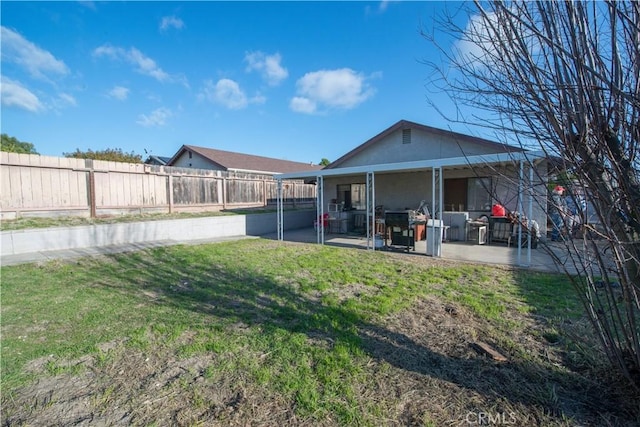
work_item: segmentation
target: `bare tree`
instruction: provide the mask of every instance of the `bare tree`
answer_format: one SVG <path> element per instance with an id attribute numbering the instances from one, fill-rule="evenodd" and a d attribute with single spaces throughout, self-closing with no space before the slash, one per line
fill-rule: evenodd
<path id="1" fill-rule="evenodd" d="M 576 188 L 581 188 L 592 207 L 589 212 L 580 208 L 578 214 L 582 223 L 580 240 L 566 233 L 562 238 L 572 269 L 565 264 L 565 270 L 585 305 L 587 314 L 610 361 L 635 387 L 640 388 L 640 268 L 640 162 L 638 144 L 640 140 L 640 2 L 607 0 L 603 2 L 532 2 L 476 1 L 463 10 L 470 18 L 466 27 L 456 26 L 457 16 L 449 14 L 438 21 L 433 29 L 423 29 L 423 35 L 439 47 L 445 62 L 427 62 L 434 72 L 430 88 L 438 87 L 452 98 L 456 106 L 470 106 L 477 112 L 469 117 L 457 117 L 452 119 L 488 127 L 528 148 L 542 150 L 559 165 Z M 440 36 L 454 37 L 453 50 L 441 42 Z M 550 251 L 559 263 L 557 252 Z"/>

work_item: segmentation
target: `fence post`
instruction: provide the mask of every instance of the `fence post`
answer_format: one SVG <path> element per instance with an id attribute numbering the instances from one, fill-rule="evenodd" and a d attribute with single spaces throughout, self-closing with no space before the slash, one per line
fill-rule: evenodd
<path id="1" fill-rule="evenodd" d="M 95 172 L 91 169 L 88 176 L 89 182 L 89 195 L 90 213 L 90 217 L 94 219 L 97 215 L 96 204 L 96 199 L 95 190 L 96 192 L 95 183 Z"/>
<path id="2" fill-rule="evenodd" d="M 95 172 L 93 166 L 93 160 L 89 159 L 85 159 L 85 165 L 88 169 L 88 198 L 90 213 L 90 218 L 96 218 L 97 214 L 96 203 L 96 195 L 95 176 Z"/>
<path id="3" fill-rule="evenodd" d="M 226 209 L 227 201 L 227 178 L 225 177 L 223 177 L 222 184 L 222 195 L 223 201 L 222 199 L 223 209 L 224 210 Z"/>
<path id="4" fill-rule="evenodd" d="M 262 179 L 262 190 L 263 198 L 262 196 L 263 202 L 263 206 L 266 207 L 267 205 L 267 188 L 266 179 Z"/>
<path id="5" fill-rule="evenodd" d="M 173 175 L 171 172 L 168 176 L 167 189 L 168 195 L 167 193 L 167 198 L 169 205 L 169 213 L 173 213 L 174 208 L 173 189 Z"/>
<path id="6" fill-rule="evenodd" d="M 293 209 L 297 208 L 296 207 L 296 185 L 295 181 L 292 181 L 292 191 Z"/>

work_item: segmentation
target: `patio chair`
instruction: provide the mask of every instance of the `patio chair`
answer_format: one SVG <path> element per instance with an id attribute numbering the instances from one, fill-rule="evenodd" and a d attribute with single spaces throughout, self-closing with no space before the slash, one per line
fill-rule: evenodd
<path id="1" fill-rule="evenodd" d="M 496 242 L 507 243 L 507 246 L 511 246 L 511 240 L 513 236 L 513 224 L 509 222 L 495 222 L 492 224 L 492 228 L 490 232 L 490 242 L 492 243 Z"/>
<path id="2" fill-rule="evenodd" d="M 362 213 L 357 213 L 353 214 L 352 219 L 353 223 L 352 228 L 355 233 L 361 234 L 365 234 L 366 230 L 366 214 Z"/>

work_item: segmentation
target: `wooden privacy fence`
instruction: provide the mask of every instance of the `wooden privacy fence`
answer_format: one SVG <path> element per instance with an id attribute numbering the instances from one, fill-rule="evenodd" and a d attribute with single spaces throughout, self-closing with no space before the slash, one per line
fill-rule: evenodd
<path id="1" fill-rule="evenodd" d="M 277 183 L 271 175 L 265 175 L 198 169 L 148 165 L 0 152 L 0 172 L 1 184 L 0 209 L 3 220 L 26 216 L 90 216 L 113 215 L 129 213 L 158 213 L 215 211 L 223 209 L 275 205 L 277 196 Z M 283 187 L 283 198 L 286 205 L 297 207 L 314 206 L 316 198 L 316 186 L 298 181 L 287 181 Z"/>

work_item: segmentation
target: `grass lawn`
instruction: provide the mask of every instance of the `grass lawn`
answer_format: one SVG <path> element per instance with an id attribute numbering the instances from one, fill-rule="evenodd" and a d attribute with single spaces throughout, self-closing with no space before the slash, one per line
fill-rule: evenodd
<path id="1" fill-rule="evenodd" d="M 231 214 L 228 212 L 204 212 L 200 213 L 182 213 L 168 214 L 164 213 L 158 214 L 137 214 L 99 217 L 97 218 L 64 216 L 66 217 L 25 217 L 9 220 L 4 220 L 0 222 L 0 229 L 4 231 L 58 227 L 80 226 L 84 225 L 107 224 L 126 222 L 176 219 L 222 215 L 226 215 Z"/>
<path id="2" fill-rule="evenodd" d="M 221 211 L 211 211 L 188 213 L 189 212 L 170 213 L 155 213 L 136 214 L 104 216 L 95 218 L 66 216 L 56 217 L 25 217 L 9 220 L 4 220 L 0 221 L 0 230 L 4 231 L 58 227 L 62 227 L 119 223 L 128 222 L 179 219 L 205 217 L 227 215 L 236 215 L 275 212 L 276 208 L 266 208 L 257 208 L 229 209 Z M 296 210 L 289 207 L 287 210 Z"/>
<path id="3" fill-rule="evenodd" d="M 523 426 L 637 425 L 638 406 L 604 362 L 570 286 L 562 276 L 495 267 L 453 263 L 432 258 L 256 239 L 196 246 L 177 246 L 106 256 L 1 268 L 2 425 L 221 425 L 476 425 L 482 422 Z M 498 362 L 477 349 L 483 343 L 507 358 Z"/>

